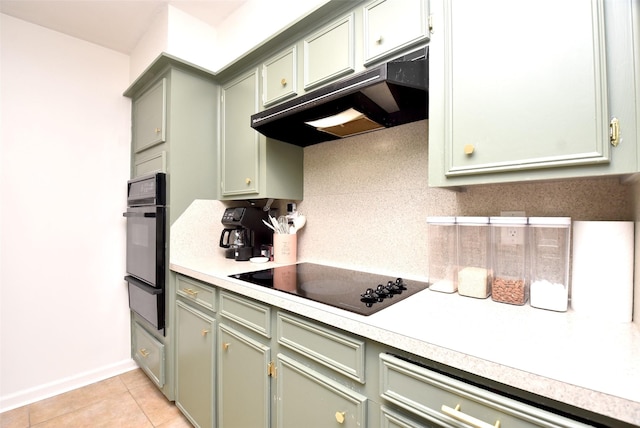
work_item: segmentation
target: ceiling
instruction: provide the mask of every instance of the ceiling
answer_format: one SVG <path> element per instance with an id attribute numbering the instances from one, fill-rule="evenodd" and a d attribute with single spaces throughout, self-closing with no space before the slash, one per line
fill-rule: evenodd
<path id="1" fill-rule="evenodd" d="M 0 0 L 0 13 L 8 15 L 126 54 L 130 54 L 153 21 L 155 16 L 168 4 L 173 6 L 199 19 L 215 28 L 247 0 Z"/>

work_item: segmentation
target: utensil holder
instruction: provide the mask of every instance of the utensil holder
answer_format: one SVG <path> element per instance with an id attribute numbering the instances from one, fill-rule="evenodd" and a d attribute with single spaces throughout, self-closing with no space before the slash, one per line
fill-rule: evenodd
<path id="1" fill-rule="evenodd" d="M 273 240 L 274 262 L 281 264 L 292 264 L 297 262 L 297 234 L 283 234 L 275 233 L 273 236 Z"/>

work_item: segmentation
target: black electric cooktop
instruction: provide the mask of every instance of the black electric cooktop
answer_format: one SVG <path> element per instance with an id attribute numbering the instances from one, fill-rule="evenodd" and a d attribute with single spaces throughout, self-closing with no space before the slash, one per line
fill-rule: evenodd
<path id="1" fill-rule="evenodd" d="M 300 264 L 283 266 L 257 271 L 231 275 L 231 277 L 262 286 L 278 290 L 339 308 L 367 316 L 398 302 L 428 287 L 428 283 L 398 278 L 393 278 L 381 275 L 309 263 L 298 263 Z"/>

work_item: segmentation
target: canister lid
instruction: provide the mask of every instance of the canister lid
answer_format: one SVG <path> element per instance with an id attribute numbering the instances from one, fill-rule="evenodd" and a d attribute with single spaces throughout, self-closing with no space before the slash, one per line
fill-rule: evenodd
<path id="1" fill-rule="evenodd" d="M 571 224 L 571 217 L 529 217 L 528 222 L 529 220 L 529 225 L 534 226 L 562 227 L 569 227 Z"/>
<path id="2" fill-rule="evenodd" d="M 457 224 L 470 225 L 485 225 L 489 223 L 489 217 L 483 216 L 460 216 L 456 217 L 456 219 Z"/>
<path id="3" fill-rule="evenodd" d="M 500 216 L 495 217 L 490 217 L 490 224 L 507 225 L 527 225 L 527 217 L 516 217 Z"/>
<path id="4" fill-rule="evenodd" d="M 456 217 L 452 216 L 430 216 L 428 217 L 427 218 L 427 223 L 434 224 L 455 224 Z"/>

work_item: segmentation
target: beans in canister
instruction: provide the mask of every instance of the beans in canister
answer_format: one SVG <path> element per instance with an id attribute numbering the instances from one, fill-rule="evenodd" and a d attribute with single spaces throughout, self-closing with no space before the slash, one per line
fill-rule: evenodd
<path id="1" fill-rule="evenodd" d="M 527 298 L 526 294 L 525 281 L 521 279 L 511 279 L 496 277 L 493 282 L 492 287 L 492 298 L 494 301 L 518 305 L 524 305 Z"/>

